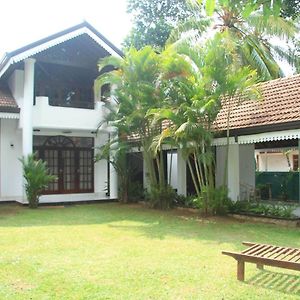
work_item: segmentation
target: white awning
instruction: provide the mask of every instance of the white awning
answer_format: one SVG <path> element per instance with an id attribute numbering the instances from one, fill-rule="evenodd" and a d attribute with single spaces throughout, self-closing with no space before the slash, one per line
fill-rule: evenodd
<path id="1" fill-rule="evenodd" d="M 279 141 L 283 140 L 300 139 L 300 129 L 295 129 L 293 130 L 278 131 L 262 133 L 249 135 L 235 136 L 237 137 L 230 137 L 229 142 L 229 144 L 250 144 L 264 142 Z M 226 145 L 227 143 L 227 139 L 225 138 L 217 138 L 213 140 L 213 145 L 217 146 Z"/>
<path id="2" fill-rule="evenodd" d="M 18 119 L 20 118 L 20 114 L 18 113 L 12 113 L 0 112 L 0 119 Z"/>

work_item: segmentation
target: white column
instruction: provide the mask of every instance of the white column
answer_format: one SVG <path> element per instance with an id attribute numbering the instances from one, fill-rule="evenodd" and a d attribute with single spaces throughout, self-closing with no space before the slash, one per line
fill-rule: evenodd
<path id="1" fill-rule="evenodd" d="M 240 162 L 239 155 L 239 145 L 237 144 L 233 144 L 229 146 L 228 169 L 228 181 L 229 197 L 234 201 L 235 201 L 239 200 L 240 196 L 240 165 L 239 160 Z"/>
<path id="2" fill-rule="evenodd" d="M 226 158 L 226 146 L 224 146 L 218 145 L 220 146 L 216 146 L 216 165 L 215 170 L 216 168 L 215 175 L 215 183 L 216 187 L 222 187 L 224 184 L 224 174 Z M 225 182 L 225 185 L 227 185 L 227 182 Z"/>
<path id="3" fill-rule="evenodd" d="M 114 200 L 117 199 L 118 199 L 118 175 L 116 170 L 112 164 L 110 164 L 109 172 L 109 191 L 110 199 Z M 110 151 L 110 160 L 114 160 L 115 156 L 115 151 L 116 150 L 112 149 Z M 116 133 L 115 131 L 112 135 L 112 138 Z"/>
<path id="4" fill-rule="evenodd" d="M 178 149 L 177 152 L 177 191 L 178 195 L 182 195 L 186 196 L 187 194 L 186 175 L 186 162 L 182 155 L 182 150 Z"/>
<path id="5" fill-rule="evenodd" d="M 23 130 L 22 131 L 22 141 L 23 155 L 26 156 L 32 153 L 33 149 L 33 132 L 32 119 L 32 115 L 34 96 L 34 71 L 35 59 L 31 58 L 27 58 L 24 63 L 24 93 L 23 106 L 21 109 Z"/>
<path id="6" fill-rule="evenodd" d="M 150 183 L 149 174 L 147 169 L 147 165 L 144 156 L 143 158 L 143 188 L 147 190 L 149 193 L 150 189 Z"/>

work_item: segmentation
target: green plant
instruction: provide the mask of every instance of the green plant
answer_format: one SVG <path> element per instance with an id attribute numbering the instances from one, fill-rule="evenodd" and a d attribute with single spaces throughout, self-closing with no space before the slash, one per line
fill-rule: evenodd
<path id="1" fill-rule="evenodd" d="M 174 206 L 181 207 L 185 207 L 186 205 L 186 204 L 188 197 L 184 195 L 180 195 L 176 194 L 174 200 Z"/>
<path id="2" fill-rule="evenodd" d="M 143 186 L 140 182 L 134 181 L 129 181 L 128 184 L 128 198 L 129 202 L 136 202 L 142 199 L 144 199 L 145 195 L 145 192 Z"/>
<path id="3" fill-rule="evenodd" d="M 294 218 L 293 217 L 294 206 L 290 205 L 271 204 L 255 202 L 241 201 L 237 201 L 235 202 L 231 202 L 230 206 L 229 207 L 229 211 L 232 213 L 249 213 L 251 214 L 271 217 L 290 218 Z"/>
<path id="4" fill-rule="evenodd" d="M 173 205 L 174 200 L 176 196 L 176 193 L 172 187 L 168 185 L 162 186 L 158 185 L 152 187 L 149 193 L 149 198 L 150 206 L 153 208 L 164 209 L 162 210 L 170 209 Z"/>
<path id="5" fill-rule="evenodd" d="M 26 157 L 22 157 L 20 160 L 22 164 L 23 168 L 23 176 L 25 180 L 25 188 L 27 199 L 29 203 L 29 208 L 38 208 L 39 198 L 42 192 L 47 186 L 50 182 L 57 179 L 57 177 L 53 175 L 50 175 L 47 166 L 46 162 L 42 161 L 41 159 L 37 159 L 35 154 L 31 154 Z"/>
<path id="6" fill-rule="evenodd" d="M 230 199 L 228 197 L 228 191 L 226 187 L 222 187 L 216 188 L 215 187 L 211 188 L 209 192 L 208 192 L 206 187 L 204 187 L 201 191 L 200 197 L 197 197 L 194 201 L 196 208 L 198 208 L 202 210 L 205 215 L 222 215 L 226 214 L 229 210 L 231 203 Z"/>

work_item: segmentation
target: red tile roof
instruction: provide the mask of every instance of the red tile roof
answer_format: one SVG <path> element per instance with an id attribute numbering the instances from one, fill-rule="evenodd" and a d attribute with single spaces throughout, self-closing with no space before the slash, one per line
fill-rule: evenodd
<path id="1" fill-rule="evenodd" d="M 300 74 L 289 77 L 272 80 L 258 85 L 262 95 L 262 99 L 255 101 L 246 100 L 239 104 L 236 99 L 233 104 L 230 116 L 230 129 L 239 129 L 252 128 L 252 127 L 282 124 L 293 122 L 300 121 Z M 218 130 L 226 130 L 226 121 L 228 108 L 224 106 L 218 115 L 215 123 Z"/>
<path id="2" fill-rule="evenodd" d="M 252 100 L 246 100 L 240 103 L 234 99 L 230 116 L 230 130 L 248 130 L 257 131 L 256 127 L 267 126 L 276 126 L 276 130 L 283 130 L 279 127 L 296 122 L 300 122 L 300 73 L 294 76 L 277 79 L 262 83 L 258 85 L 260 91 L 262 95 L 261 99 L 256 101 Z M 219 113 L 215 123 L 215 127 L 217 131 L 225 131 L 227 127 L 227 108 L 225 105 Z M 131 141 L 138 141 L 140 137 L 136 134 L 133 134 L 127 138 Z M 164 120 L 162 128 L 167 128 L 170 124 L 169 120 Z"/>
<path id="3" fill-rule="evenodd" d="M 20 109 L 19 109 L 17 104 L 15 100 L 7 87 L 0 87 L 0 112 L 12 112 L 16 113 L 19 112 Z"/>

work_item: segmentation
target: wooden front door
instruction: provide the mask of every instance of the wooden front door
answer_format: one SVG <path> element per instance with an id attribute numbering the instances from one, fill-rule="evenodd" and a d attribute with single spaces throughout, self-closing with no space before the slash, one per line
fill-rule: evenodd
<path id="1" fill-rule="evenodd" d="M 40 158 L 47 162 L 50 173 L 57 176 L 57 180 L 50 183 L 44 193 L 45 194 L 55 194 L 80 193 L 93 192 L 94 188 L 94 183 L 93 185 L 94 178 L 93 149 L 88 147 L 87 148 L 77 147 L 70 138 L 63 137 L 59 136 L 60 137 L 51 137 L 51 140 L 47 140 L 42 146 L 36 146 L 34 150 L 37 152 L 39 158 Z"/>

